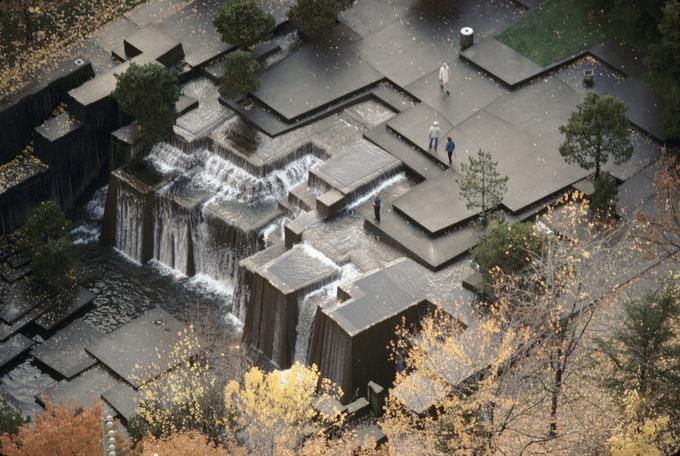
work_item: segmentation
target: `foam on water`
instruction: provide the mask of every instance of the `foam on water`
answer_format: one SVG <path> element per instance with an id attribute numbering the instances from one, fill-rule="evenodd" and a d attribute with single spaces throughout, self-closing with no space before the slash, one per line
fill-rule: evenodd
<path id="1" fill-rule="evenodd" d="M 369 201 L 374 198 L 377 194 L 381 192 L 387 188 L 402 181 L 406 180 L 406 173 L 400 173 L 388 179 L 383 181 L 379 184 L 373 189 L 369 192 L 363 195 L 355 200 L 350 204 L 347 207 L 348 210 L 354 209 L 359 206 Z"/>

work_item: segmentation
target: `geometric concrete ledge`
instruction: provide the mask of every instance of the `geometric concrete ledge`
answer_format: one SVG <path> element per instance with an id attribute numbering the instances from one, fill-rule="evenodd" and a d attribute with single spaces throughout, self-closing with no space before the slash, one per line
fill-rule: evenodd
<path id="1" fill-rule="evenodd" d="M 0 369 L 3 368 L 32 347 L 35 343 L 33 340 L 21 334 L 16 334 L 4 342 L 0 342 Z"/>
<path id="2" fill-rule="evenodd" d="M 545 68 L 538 65 L 511 48 L 494 38 L 487 38 L 461 52 L 460 57 L 464 60 L 485 71 L 511 88 L 545 71 Z"/>
<path id="3" fill-rule="evenodd" d="M 31 355 L 39 361 L 69 380 L 94 364 L 98 361 L 84 350 L 85 345 L 97 342 L 105 335 L 94 327 L 79 319 L 63 329 L 39 346 L 32 350 Z"/>
<path id="4" fill-rule="evenodd" d="M 44 331 L 50 331 L 73 315 L 92 303 L 96 296 L 93 292 L 78 285 L 76 294 L 65 302 L 61 302 L 57 304 L 52 303 L 40 317 L 34 322 Z"/>
<path id="5" fill-rule="evenodd" d="M 37 402 L 44 406 L 43 396 L 46 396 L 50 403 L 67 403 L 85 408 L 90 406 L 96 401 L 101 400 L 101 393 L 110 389 L 116 384 L 121 383 L 104 368 L 100 366 L 96 366 L 69 380 L 64 380 L 49 388 L 36 396 Z"/>
<path id="6" fill-rule="evenodd" d="M 96 342 L 88 344 L 85 348 L 89 353 L 130 384 L 137 388 L 173 367 L 182 360 L 173 359 L 172 350 L 182 339 L 186 325 L 159 308 L 155 308 Z M 191 358 L 207 346 L 198 336 L 193 335 L 199 339 L 198 346 L 191 348 L 189 354 Z"/>

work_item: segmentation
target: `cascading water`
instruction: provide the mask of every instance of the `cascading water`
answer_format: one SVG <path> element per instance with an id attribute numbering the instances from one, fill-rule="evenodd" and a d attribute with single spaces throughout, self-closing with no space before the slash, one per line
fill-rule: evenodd
<path id="1" fill-rule="evenodd" d="M 310 168 L 319 162 L 318 158 L 313 155 L 307 155 L 291 162 L 283 169 L 273 171 L 262 177 L 255 176 L 240 168 L 227 160 L 203 150 L 201 153 L 207 156 L 203 170 L 196 174 L 195 183 L 216 193 L 219 198 L 236 201 L 246 204 L 258 202 L 279 200 L 287 195 L 288 189 L 305 179 Z"/>
<path id="2" fill-rule="evenodd" d="M 116 185 L 116 234 L 114 247 L 131 260 L 137 263 L 142 263 L 144 210 L 144 204 L 139 196 L 123 185 Z"/>
<path id="3" fill-rule="evenodd" d="M 200 143 L 201 147 L 188 152 L 167 143 L 157 144 L 145 159 L 146 168 L 161 176 L 161 180 L 154 184 L 149 200 L 149 237 L 154 246 L 147 251 L 142 249 L 143 239 L 141 201 L 135 200 L 135 193 L 126 192 L 127 182 L 116 185 L 116 247 L 135 261 L 142 262 L 145 255 L 183 275 L 191 276 L 195 274 L 223 283 L 231 289 L 239 286 L 239 260 L 255 253 L 265 246 L 265 233 L 282 230 L 277 200 L 287 197 L 288 189 L 305 179 L 310 168 L 320 161 L 311 153 L 291 160 L 286 166 L 262 176 L 253 175 L 211 150 L 209 140 Z M 240 304 L 232 304 L 232 311 L 242 317 L 243 313 Z M 122 181 L 136 181 L 123 177 Z M 234 293 L 228 293 L 230 302 Z"/>
<path id="4" fill-rule="evenodd" d="M 360 272 L 353 264 L 349 263 L 339 267 L 341 271 L 341 278 L 309 293 L 300 299 L 298 303 L 298 320 L 296 330 L 296 338 L 294 360 L 304 364 L 308 364 L 309 352 L 309 345 L 311 340 L 313 323 L 317 308 L 321 304 L 334 297 L 338 285 L 352 280 L 360 275 Z"/>

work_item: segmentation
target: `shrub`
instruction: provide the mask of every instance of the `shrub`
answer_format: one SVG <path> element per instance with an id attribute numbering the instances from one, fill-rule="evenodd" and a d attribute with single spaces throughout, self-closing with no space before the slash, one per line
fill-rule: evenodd
<path id="1" fill-rule="evenodd" d="M 0 435 L 4 434 L 8 434 L 12 435 L 16 433 L 19 428 L 25 423 L 25 421 L 22 415 L 4 399 L 0 398 Z"/>
<path id="2" fill-rule="evenodd" d="M 348 0 L 298 0 L 296 4 L 288 11 L 288 17 L 293 25 L 306 36 L 313 39 L 319 38 L 326 34 L 335 24 L 336 18 L 339 12 L 350 7 L 354 1 Z"/>
<path id="3" fill-rule="evenodd" d="M 144 454 L 150 454 L 181 456 L 234 456 L 240 454 L 245 456 L 245 451 L 237 451 L 232 449 L 226 450 L 221 446 L 210 443 L 206 437 L 197 431 L 189 431 L 185 432 L 179 432 L 160 439 L 150 436 L 145 437 L 140 444 Z"/>
<path id="4" fill-rule="evenodd" d="M 265 14 L 261 9 L 257 1 L 253 0 L 227 0 L 218 11 L 213 21 L 215 28 L 222 36 L 223 41 L 237 46 L 242 49 L 247 49 L 254 45 L 265 37 L 275 27 L 275 18 L 270 14 Z"/>
<path id="5" fill-rule="evenodd" d="M 75 261 L 75 252 L 69 236 L 69 230 L 70 224 L 57 204 L 51 200 L 42 203 L 31 212 L 27 222 L 20 232 L 20 244 L 30 252 L 32 257 L 32 279 L 35 286 L 53 295 L 71 287 L 75 281 L 74 265 Z"/>
<path id="6" fill-rule="evenodd" d="M 235 98 L 248 92 L 254 91 L 259 88 L 259 82 L 257 78 L 258 65 L 249 53 L 241 50 L 236 50 L 227 56 L 225 62 L 225 73 L 223 77 L 220 89 L 220 94 L 228 98 Z"/>
<path id="7" fill-rule="evenodd" d="M 123 111 L 138 119 L 142 134 L 143 143 L 145 147 L 150 147 L 156 143 L 168 138 L 172 133 L 172 128 L 177 116 L 175 104 L 179 98 L 180 92 L 176 72 L 156 63 L 150 63 L 143 65 L 132 63 L 125 73 L 116 75 L 117 82 L 116 87 L 112 95 L 117 101 Z"/>
<path id="8" fill-rule="evenodd" d="M 471 256 L 473 261 L 477 264 L 484 279 L 480 290 L 483 294 L 490 295 L 493 289 L 493 272 L 497 267 L 506 274 L 518 273 L 530 262 L 533 257 L 540 254 L 542 244 L 540 236 L 530 223 L 518 223 L 514 225 L 503 223 L 491 222 L 488 226 L 478 245 L 472 249 Z"/>
<path id="9" fill-rule="evenodd" d="M 594 184 L 595 190 L 590 199 L 590 212 L 593 217 L 601 221 L 606 221 L 610 220 L 616 216 L 616 206 L 618 198 L 618 188 L 614 180 L 606 173 L 596 180 Z"/>
<path id="10" fill-rule="evenodd" d="M 99 405 L 83 410 L 79 410 L 60 405 L 53 405 L 47 402 L 45 414 L 35 414 L 33 423 L 19 428 L 15 435 L 0 435 L 0 444 L 3 456 L 39 456 L 62 455 L 94 455 L 101 454 L 102 446 L 102 434 L 101 409 Z"/>

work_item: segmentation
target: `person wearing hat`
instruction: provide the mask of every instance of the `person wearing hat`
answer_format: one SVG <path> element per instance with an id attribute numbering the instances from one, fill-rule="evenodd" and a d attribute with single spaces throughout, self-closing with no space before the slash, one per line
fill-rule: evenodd
<path id="1" fill-rule="evenodd" d="M 429 143 L 428 150 L 434 149 L 435 153 L 437 151 L 438 141 L 440 134 L 439 121 L 434 121 L 432 125 L 429 129 L 428 136 L 428 141 Z"/>

